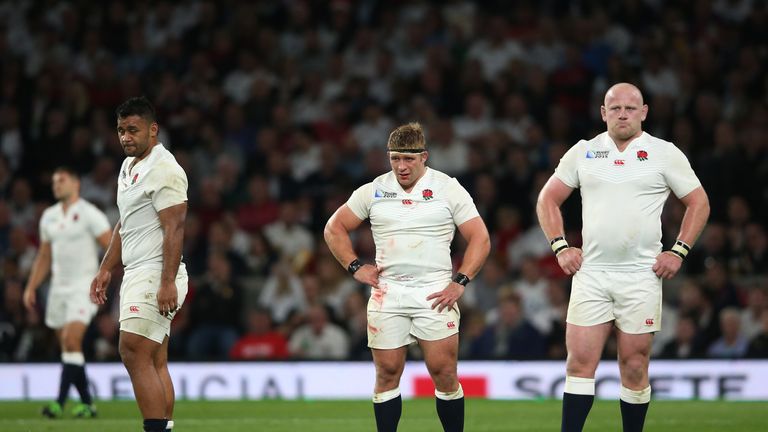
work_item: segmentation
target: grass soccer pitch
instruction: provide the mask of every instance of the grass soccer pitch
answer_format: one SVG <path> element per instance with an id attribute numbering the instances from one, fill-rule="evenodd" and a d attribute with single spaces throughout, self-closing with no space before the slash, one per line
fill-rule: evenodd
<path id="1" fill-rule="evenodd" d="M 303 432 L 327 431 L 342 432 L 376 431 L 370 401 L 270 401 L 178 401 L 176 407 L 174 432 L 298 431 Z M 682 401 L 654 401 L 651 405 L 646 423 L 645 431 L 704 432 L 726 431 L 753 432 L 768 431 L 768 402 Z M 141 419 L 134 401 L 102 401 L 98 403 L 99 417 L 95 419 L 74 419 L 69 414 L 72 403 L 67 405 L 65 418 L 53 420 L 42 418 L 39 414 L 43 402 L 0 402 L 0 432 L 82 432 L 91 431 L 108 432 L 141 431 Z M 510 401 L 467 399 L 465 431 L 558 431 L 560 426 L 560 402 L 556 400 L 528 401 Z M 436 414 L 433 400 L 427 399 L 405 400 L 399 431 L 406 432 L 442 431 Z M 621 431 L 621 424 L 618 401 L 596 401 L 585 428 L 586 432 Z"/>

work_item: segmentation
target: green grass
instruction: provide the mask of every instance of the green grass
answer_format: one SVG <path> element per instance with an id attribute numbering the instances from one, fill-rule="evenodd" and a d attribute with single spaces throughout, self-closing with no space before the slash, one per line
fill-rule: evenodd
<path id="1" fill-rule="evenodd" d="M 375 431 L 371 402 L 365 401 L 267 401 L 199 402 L 181 401 L 177 403 L 175 418 L 177 432 L 297 431 L 302 432 L 328 431 L 341 432 Z M 755 432 L 768 430 L 768 402 L 721 402 L 653 401 L 644 431 L 705 432 Z M 0 432 L 69 432 L 98 431 L 108 432 L 141 431 L 141 424 L 139 412 L 134 401 L 98 402 L 99 418 L 90 420 L 74 419 L 68 416 L 59 420 L 43 419 L 38 415 L 42 402 L 0 402 Z M 560 401 L 508 401 L 468 399 L 466 407 L 466 431 L 559 431 Z M 405 400 L 399 432 L 418 432 L 441 431 L 432 399 Z M 584 431 L 621 431 L 618 401 L 596 401 Z M 71 404 L 65 408 L 68 414 Z"/>

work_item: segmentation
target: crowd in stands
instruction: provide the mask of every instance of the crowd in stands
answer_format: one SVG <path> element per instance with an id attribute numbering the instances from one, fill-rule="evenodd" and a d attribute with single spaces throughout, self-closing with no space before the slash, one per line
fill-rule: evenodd
<path id="1" fill-rule="evenodd" d="M 365 310 L 369 292 L 346 273 L 326 248 L 321 232 L 329 216 L 356 188 L 390 169 L 384 145 L 392 127 L 418 120 L 426 128 L 430 166 L 456 177 L 472 196 L 490 231 L 493 251 L 483 270 L 469 285 L 461 301 L 460 359 L 561 359 L 565 357 L 564 332 L 570 282 L 559 269 L 533 213 L 537 193 L 569 146 L 606 130 L 598 112 L 608 86 L 624 80 L 639 85 L 651 110 L 643 129 L 685 151 L 710 197 L 711 220 L 677 277 L 664 287 L 663 329 L 654 340 L 654 355 L 663 359 L 768 357 L 768 8 L 765 2 L 749 0 L 492 1 L 276 0 L 56 1 L 8 0 L 0 8 L 0 361 L 58 361 L 58 347 L 39 310 L 25 311 L 21 294 L 39 243 L 38 221 L 43 209 L 52 204 L 51 177 L 54 167 L 67 164 L 82 174 L 82 196 L 104 210 L 114 224 L 117 169 L 124 156 L 115 131 L 114 108 L 127 97 L 145 94 L 157 107 L 162 143 L 172 151 L 189 178 L 189 206 L 183 256 L 190 274 L 190 294 L 172 326 L 171 360 L 368 359 Z M 97 361 L 118 361 L 117 291 L 121 277 L 114 275 L 108 305 L 95 317 L 84 342 L 87 357 Z M 671 195 L 663 216 L 664 245 L 674 242 L 684 207 Z M 570 244 L 580 244 L 580 203 L 574 196 L 563 207 Z M 362 261 L 372 262 L 376 253 L 369 229 L 363 228 L 352 238 Z M 458 236 L 453 247 L 455 262 L 460 262 L 464 245 Z M 604 356 L 615 359 L 615 344 L 609 343 Z"/>

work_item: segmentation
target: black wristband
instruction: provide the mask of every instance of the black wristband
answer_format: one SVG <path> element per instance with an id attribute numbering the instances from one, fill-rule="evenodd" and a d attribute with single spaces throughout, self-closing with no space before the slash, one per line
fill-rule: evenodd
<path id="1" fill-rule="evenodd" d="M 458 273 L 453 277 L 452 281 L 466 287 L 466 285 L 470 282 L 470 278 L 464 274 L 462 273 Z"/>
<path id="2" fill-rule="evenodd" d="M 354 275 L 363 265 L 360 261 L 360 260 L 356 258 L 348 265 L 347 270 L 350 274 Z"/>

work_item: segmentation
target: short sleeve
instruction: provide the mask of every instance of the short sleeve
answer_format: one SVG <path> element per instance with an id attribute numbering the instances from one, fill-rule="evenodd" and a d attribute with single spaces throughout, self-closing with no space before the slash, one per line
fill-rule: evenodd
<path id="1" fill-rule="evenodd" d="M 153 167 L 149 179 L 150 185 L 146 190 L 152 201 L 153 206 L 158 212 L 169 207 L 183 203 L 187 201 L 187 195 L 188 181 L 185 172 L 178 164 L 164 163 Z"/>
<path id="2" fill-rule="evenodd" d="M 581 141 L 575 145 L 571 147 L 561 159 L 555 171 L 554 175 L 570 188 L 580 188 L 580 182 L 578 174 L 578 162 L 581 151 L 584 147 L 580 145 Z"/>
<path id="3" fill-rule="evenodd" d="M 667 162 L 663 172 L 664 177 L 668 185 L 677 198 L 681 198 L 687 195 L 695 189 L 702 185 L 693 170 L 686 156 L 675 146 L 670 143 L 670 149 L 667 154 Z"/>
<path id="4" fill-rule="evenodd" d="M 46 228 L 46 224 L 45 222 L 47 218 L 47 214 L 44 213 L 39 222 L 39 231 L 41 243 L 42 242 L 50 243 L 51 242 L 51 238 L 50 234 Z"/>
<path id="5" fill-rule="evenodd" d="M 456 226 L 460 226 L 465 222 L 479 216 L 479 213 L 470 195 L 462 185 L 453 177 L 445 190 L 446 199 L 450 207 L 454 222 Z"/>
<path id="6" fill-rule="evenodd" d="M 372 183 L 367 183 L 354 191 L 346 203 L 346 204 L 350 209 L 360 220 L 364 220 L 368 219 L 373 196 L 372 195 Z"/>
<path id="7" fill-rule="evenodd" d="M 106 231 L 110 231 L 111 227 L 108 220 L 106 215 L 104 213 L 94 206 L 91 206 L 89 213 L 89 228 L 91 233 L 94 237 L 98 237 Z"/>

